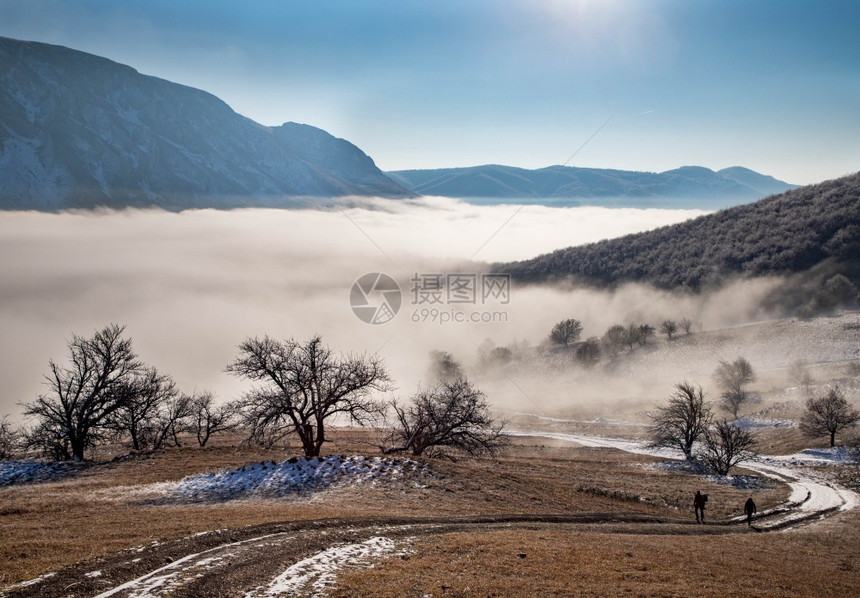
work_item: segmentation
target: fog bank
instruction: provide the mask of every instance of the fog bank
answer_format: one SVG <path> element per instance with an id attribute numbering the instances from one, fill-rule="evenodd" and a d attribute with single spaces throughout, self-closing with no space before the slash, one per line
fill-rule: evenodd
<path id="1" fill-rule="evenodd" d="M 207 388 L 228 400 L 247 386 L 222 372 L 245 336 L 267 335 L 305 339 L 318 332 L 335 350 L 379 353 L 390 367 L 401 396 L 409 395 L 425 376 L 429 350 L 448 350 L 467 362 L 476 360 L 480 343 L 541 342 L 555 321 L 574 316 L 585 323 L 584 336 L 599 335 L 612 323 L 634 320 L 656 323 L 662 318 L 687 316 L 708 326 L 738 323 L 761 316 L 756 305 L 773 284 L 760 280 L 707 297 L 676 296 L 631 284 L 611 294 L 590 290 L 513 288 L 506 303 L 494 298 L 469 304 L 439 304 L 437 318 L 421 316 L 432 305 L 415 303 L 414 275 L 444 274 L 459 269 L 481 275 L 479 261 L 522 259 L 557 248 L 643 230 L 693 217 L 699 211 L 473 206 L 446 199 L 432 198 L 413 201 L 359 200 L 336 209 L 291 211 L 264 210 L 167 212 L 143 211 L 49 214 L 28 212 L 0 212 L 0 330 L 0 414 L 21 415 L 17 403 L 31 401 L 40 392 L 49 357 L 64 363 L 68 338 L 74 333 L 86 336 L 110 322 L 124 323 L 142 359 L 175 377 L 182 391 Z M 373 326 L 360 320 L 350 307 L 350 292 L 356 279 L 367 272 L 385 272 L 397 280 L 402 291 L 402 306 L 395 319 Z M 488 316 L 494 321 L 471 323 L 442 322 L 441 313 Z"/>

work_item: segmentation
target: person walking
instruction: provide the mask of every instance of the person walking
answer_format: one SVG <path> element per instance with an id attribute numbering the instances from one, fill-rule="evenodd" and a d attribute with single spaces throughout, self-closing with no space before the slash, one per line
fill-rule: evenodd
<path id="1" fill-rule="evenodd" d="M 697 489 L 694 499 L 694 509 L 697 523 L 705 523 L 705 505 L 707 501 L 707 496 L 703 494 Z"/>
<path id="2" fill-rule="evenodd" d="M 751 527 L 752 518 L 756 511 L 756 506 L 754 501 L 752 497 L 747 499 L 747 500 L 744 506 L 744 512 L 747 518 L 748 527 Z"/>

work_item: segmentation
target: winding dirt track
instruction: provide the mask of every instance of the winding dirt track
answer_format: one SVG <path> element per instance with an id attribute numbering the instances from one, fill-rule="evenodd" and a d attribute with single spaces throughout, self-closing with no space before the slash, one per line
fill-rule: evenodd
<path id="1" fill-rule="evenodd" d="M 793 456 L 786 457 L 768 457 L 762 460 L 744 462 L 742 467 L 787 484 L 792 490 L 790 497 L 786 502 L 770 510 L 757 514 L 758 529 L 771 531 L 782 529 L 856 507 L 860 504 L 860 496 L 853 491 L 828 481 L 813 479 L 808 472 L 792 466 Z M 664 449 L 656 449 L 634 441 L 559 433 L 522 433 L 522 435 L 542 437 L 574 443 L 584 446 L 619 449 L 628 452 L 679 460 L 683 458 L 679 451 Z M 741 516 L 728 522 L 736 523 L 745 519 Z"/>
<path id="2" fill-rule="evenodd" d="M 724 522 L 700 527 L 685 520 L 628 513 L 587 513 L 556 515 L 521 515 L 427 518 L 373 518 L 333 519 L 262 525 L 234 530 L 221 530 L 130 550 L 76 565 L 7 592 L 4 596 L 70 597 L 75 596 L 125 597 L 136 596 L 242 596 L 275 578 L 291 565 L 333 546 L 359 543 L 378 536 L 396 539 L 454 532 L 480 532 L 504 529 L 528 529 L 567 528 L 573 530 L 623 533 L 700 534 L 720 534 L 744 531 L 745 527 Z"/>
<path id="3" fill-rule="evenodd" d="M 82 563 L 6 591 L 2 596 L 96 596 L 100 597 L 167 596 L 207 597 L 222 596 L 272 596 L 279 594 L 268 585 L 292 566 L 306 562 L 315 555 L 341 547 L 349 548 L 383 538 L 394 541 L 451 532 L 483 532 L 505 529 L 562 529 L 637 534 L 712 534 L 747 533 L 747 527 L 738 519 L 698 526 L 686 519 L 659 517 L 633 513 L 583 513 L 577 514 L 543 515 L 517 514 L 498 516 L 419 518 L 366 518 L 332 519 L 262 525 L 234 530 L 213 531 L 170 542 L 158 543 Z M 828 483 L 810 479 L 777 464 L 754 464 L 748 468 L 789 483 L 793 490 L 788 502 L 757 517 L 757 529 L 762 530 L 783 529 L 856 506 L 859 502 L 856 493 Z M 644 452 L 642 446 L 622 441 L 565 435 L 564 439 L 572 442 Z M 339 558 L 335 552 L 330 560 Z"/>

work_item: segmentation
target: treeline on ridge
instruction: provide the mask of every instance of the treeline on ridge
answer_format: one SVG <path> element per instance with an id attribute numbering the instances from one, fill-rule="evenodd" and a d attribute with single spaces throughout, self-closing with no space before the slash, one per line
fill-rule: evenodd
<path id="1" fill-rule="evenodd" d="M 663 289 L 686 289 L 693 291 L 720 284 L 738 276 L 756 276 L 805 272 L 825 263 L 831 263 L 830 274 L 839 273 L 846 275 L 856 283 L 860 278 L 860 172 L 846 177 L 796 189 L 749 204 L 731 208 L 680 223 L 649 231 L 580 246 L 570 247 L 519 262 L 494 264 L 493 271 L 510 273 L 513 280 L 524 283 L 540 283 L 567 280 L 599 287 L 610 287 L 627 282 L 647 283 Z"/>

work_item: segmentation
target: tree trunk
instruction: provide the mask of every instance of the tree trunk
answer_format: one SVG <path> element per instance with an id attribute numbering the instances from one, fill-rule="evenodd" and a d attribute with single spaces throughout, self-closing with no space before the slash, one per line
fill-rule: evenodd
<path id="1" fill-rule="evenodd" d="M 136 426 L 132 425 L 129 429 L 130 434 L 132 442 L 132 448 L 135 450 L 140 450 L 141 448 L 140 444 L 139 435 Z"/>
<path id="2" fill-rule="evenodd" d="M 314 440 L 314 430 L 312 425 L 306 423 L 301 425 L 301 429 L 298 430 L 302 444 L 305 457 L 319 457 L 319 449 Z"/>
<path id="3" fill-rule="evenodd" d="M 74 461 L 84 461 L 84 454 L 85 444 L 80 438 L 75 438 L 70 440 L 70 444 L 72 449 L 72 456 Z"/>
<path id="4" fill-rule="evenodd" d="M 835 432 L 831 432 L 830 435 L 830 447 L 834 447 L 835 445 Z"/>
<path id="5" fill-rule="evenodd" d="M 319 456 L 322 446 L 325 441 L 325 433 L 324 424 L 322 420 L 318 420 L 317 424 L 316 435 L 316 439 L 314 444 L 315 448 L 315 456 Z"/>

